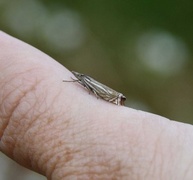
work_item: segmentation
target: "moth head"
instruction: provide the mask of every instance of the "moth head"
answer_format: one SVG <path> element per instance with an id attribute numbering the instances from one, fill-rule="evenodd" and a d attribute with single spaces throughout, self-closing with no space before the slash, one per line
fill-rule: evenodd
<path id="1" fill-rule="evenodd" d="M 72 70 L 73 75 L 79 80 L 81 80 L 83 76 L 84 76 L 86 75 L 73 71 Z"/>

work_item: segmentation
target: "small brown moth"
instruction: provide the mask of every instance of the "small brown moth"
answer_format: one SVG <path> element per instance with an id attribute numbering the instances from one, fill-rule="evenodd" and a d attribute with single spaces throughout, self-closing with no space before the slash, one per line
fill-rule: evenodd
<path id="1" fill-rule="evenodd" d="M 62 80 L 64 81 L 62 82 L 77 82 L 81 84 L 83 86 L 90 91 L 94 93 L 97 98 L 100 98 L 112 103 L 116 104 L 117 105 L 124 105 L 124 100 L 125 102 L 126 98 L 123 94 L 116 91 L 108 87 L 88 76 L 74 71 L 72 71 L 73 75 L 78 79 L 74 79 L 71 81 Z"/>

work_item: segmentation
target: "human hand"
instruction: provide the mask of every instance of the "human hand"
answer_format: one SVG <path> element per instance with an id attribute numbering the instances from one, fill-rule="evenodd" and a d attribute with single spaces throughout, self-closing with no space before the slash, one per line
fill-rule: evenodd
<path id="1" fill-rule="evenodd" d="M 49 179 L 55 180 L 62 179 L 103 179 L 107 180 L 114 179 L 130 179 L 153 180 L 158 179 L 169 180 L 174 179 L 185 180 L 192 179 L 193 175 L 192 169 L 193 167 L 193 128 L 191 125 L 175 122 L 159 116 L 125 107 L 115 105 L 99 99 L 94 96 L 90 95 L 79 85 L 75 83 L 65 83 L 61 81 L 69 79 L 72 75 L 69 71 L 51 58 L 34 48 L 0 31 L 0 150 L 5 154 L 22 165 L 44 175 Z"/>

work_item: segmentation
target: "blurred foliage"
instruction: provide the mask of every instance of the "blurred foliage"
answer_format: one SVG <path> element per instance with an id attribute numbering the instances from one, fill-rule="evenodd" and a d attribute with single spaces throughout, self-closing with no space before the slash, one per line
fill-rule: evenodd
<path id="1" fill-rule="evenodd" d="M 53 1 L 49 0 L 18 0 L 14 1 L 8 0 L 0 0 L 0 25 L 2 30 L 34 46 L 48 54 L 70 69 L 90 75 L 99 81 L 121 92 L 127 96 L 127 106 L 147 111 L 173 119 L 189 123 L 193 123 L 193 59 L 192 55 L 193 45 L 193 25 L 192 21 L 193 13 L 193 1 L 164 0 L 160 1 L 147 0 L 143 1 L 92 0 L 57 0 Z"/>

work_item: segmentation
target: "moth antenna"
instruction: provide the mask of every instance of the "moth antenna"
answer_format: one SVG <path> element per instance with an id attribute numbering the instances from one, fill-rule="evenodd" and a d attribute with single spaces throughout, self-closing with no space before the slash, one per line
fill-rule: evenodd
<path id="1" fill-rule="evenodd" d="M 71 77 L 72 80 L 71 81 L 69 80 L 63 80 L 63 82 L 78 82 L 79 80 L 78 79 L 74 79 Z"/>

